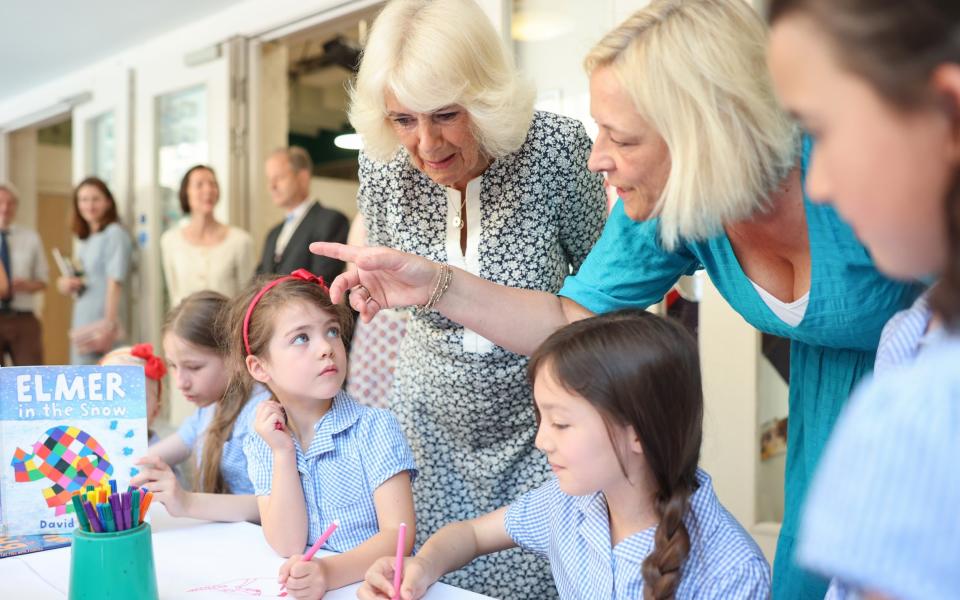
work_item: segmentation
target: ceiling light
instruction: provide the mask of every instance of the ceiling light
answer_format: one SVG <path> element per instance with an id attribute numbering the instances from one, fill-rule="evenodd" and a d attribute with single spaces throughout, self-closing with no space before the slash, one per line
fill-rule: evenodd
<path id="1" fill-rule="evenodd" d="M 511 20 L 511 35 L 513 39 L 522 42 L 544 41 L 559 37 L 574 29 L 574 20 L 568 15 L 556 11 L 531 8 L 529 9 L 522 9 L 514 13 Z"/>
<path id="2" fill-rule="evenodd" d="M 362 140 L 359 134 L 355 133 L 351 133 L 347 134 L 343 134 L 339 135 L 334 138 L 334 145 L 339 148 L 349 150 L 361 150 L 363 146 Z"/>

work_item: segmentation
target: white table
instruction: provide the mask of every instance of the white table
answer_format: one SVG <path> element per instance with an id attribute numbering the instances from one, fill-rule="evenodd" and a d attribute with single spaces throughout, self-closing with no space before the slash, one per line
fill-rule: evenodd
<path id="1" fill-rule="evenodd" d="M 266 598 L 277 597 L 279 586 L 276 582 L 278 570 L 284 560 L 269 548 L 259 526 L 248 523 L 218 523 L 171 517 L 159 504 L 150 508 L 154 555 L 160 599 L 198 600 L 259 597 Z M 67 547 L 0 559 L 0 598 L 14 600 L 64 600 L 68 595 L 71 548 Z M 426 595 L 426 600 L 491 600 L 485 596 L 443 584 L 435 584 Z M 324 599 L 335 600 L 355 598 L 359 583 L 329 592 Z"/>

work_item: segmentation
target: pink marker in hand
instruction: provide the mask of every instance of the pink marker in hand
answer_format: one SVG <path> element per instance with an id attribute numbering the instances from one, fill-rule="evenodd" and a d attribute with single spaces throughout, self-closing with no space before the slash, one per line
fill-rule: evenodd
<path id="1" fill-rule="evenodd" d="M 394 576 L 393 583 L 394 593 L 392 600 L 400 600 L 400 587 L 402 580 L 402 576 L 403 560 L 405 553 L 406 523 L 400 523 L 399 528 L 398 535 L 394 568 Z"/>
<path id="2" fill-rule="evenodd" d="M 317 551 L 321 548 L 339 526 L 339 520 L 334 520 L 321 536 L 319 537 L 307 552 L 303 555 L 301 560 L 305 562 L 311 561 Z"/>
<path id="3" fill-rule="evenodd" d="M 339 520 L 334 520 L 324 532 L 301 558 L 301 562 L 309 562 L 332 535 L 339 525 Z M 279 596 L 283 597 L 288 596 L 284 586 L 282 586 Z"/>

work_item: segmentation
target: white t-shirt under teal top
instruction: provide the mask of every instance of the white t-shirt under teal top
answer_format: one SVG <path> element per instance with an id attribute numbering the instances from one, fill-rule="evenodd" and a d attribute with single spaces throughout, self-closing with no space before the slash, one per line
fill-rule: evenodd
<path id="1" fill-rule="evenodd" d="M 244 440 L 248 435 L 256 435 L 253 424 L 257 404 L 271 397 L 268 389 L 258 385 L 253 390 L 246 404 L 241 410 L 234 424 L 231 435 L 224 444 L 221 459 L 221 471 L 225 482 L 233 494 L 253 494 L 254 489 L 248 475 L 246 460 L 243 450 Z M 212 404 L 198 409 L 183 422 L 177 432 L 185 444 L 192 449 L 198 468 L 203 454 L 203 435 L 212 420 L 217 404 Z"/>

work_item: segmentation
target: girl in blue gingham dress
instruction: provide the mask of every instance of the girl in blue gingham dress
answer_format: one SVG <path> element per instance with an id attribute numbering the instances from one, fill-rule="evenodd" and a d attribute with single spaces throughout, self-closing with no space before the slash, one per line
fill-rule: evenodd
<path id="1" fill-rule="evenodd" d="M 642 311 L 624 310 L 576 322 L 553 333 L 531 358 L 530 369 L 539 424 L 535 445 L 546 455 L 556 477 L 507 506 L 472 520 L 450 524 L 438 531 L 405 566 L 401 588 L 403 599 L 417 599 L 443 574 L 483 554 L 517 546 L 548 558 L 560 598 L 575 600 L 636 600 L 641 598 L 766 599 L 770 592 L 770 568 L 755 542 L 718 501 L 708 475 L 697 467 L 701 441 L 703 406 L 696 343 L 681 325 Z M 392 598 L 392 559 L 381 558 L 369 571 L 359 598 Z"/>
<path id="2" fill-rule="evenodd" d="M 148 488 L 171 515 L 218 521 L 257 520 L 257 509 L 243 451 L 244 439 L 253 435 L 253 418 L 257 404 L 267 397 L 266 390 L 260 386 L 232 386 L 225 368 L 225 335 L 217 323 L 229 300 L 218 292 L 200 291 L 189 295 L 167 314 L 162 332 L 164 358 L 174 386 L 198 409 L 184 421 L 176 432 L 150 445 L 146 456 L 137 461 L 141 471 L 130 483 Z M 182 474 L 177 470 L 193 454 L 195 461 L 195 483 L 181 485 Z"/>
<path id="3" fill-rule="evenodd" d="M 359 581 L 374 558 L 394 551 L 401 522 L 407 524 L 407 550 L 412 549 L 415 529 L 411 482 L 414 472 L 413 455 L 394 416 L 389 411 L 359 405 L 341 389 L 347 372 L 345 341 L 352 326 L 352 315 L 346 307 L 332 304 L 323 280 L 300 268 L 289 276 L 260 280 L 233 301 L 228 322 L 232 324 L 230 348 L 237 375 L 254 379 L 269 388 L 273 398 L 258 405 L 253 423 L 256 434 L 245 439 L 244 448 L 265 539 L 276 552 L 290 559 L 280 568 L 280 580 L 295 597 L 321 598 L 327 590 Z M 303 562 L 300 555 L 336 520 L 339 526 L 323 547 L 341 554 Z"/>

